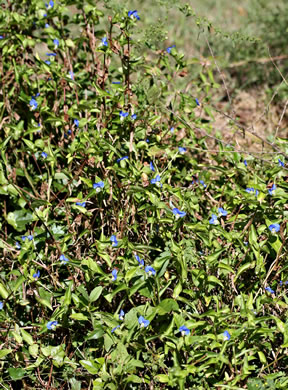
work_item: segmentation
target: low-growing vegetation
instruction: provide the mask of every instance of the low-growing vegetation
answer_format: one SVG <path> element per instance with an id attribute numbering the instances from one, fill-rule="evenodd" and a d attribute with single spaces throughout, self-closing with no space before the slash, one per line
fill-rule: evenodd
<path id="1" fill-rule="evenodd" d="M 288 197 L 287 163 L 288 155 L 285 134 L 285 105 L 272 134 L 257 133 L 254 127 L 243 124 L 233 109 L 229 88 L 214 53 L 213 38 L 224 36 L 205 18 L 199 17 L 189 4 L 173 5 L 203 38 L 209 58 L 188 56 L 167 34 L 168 26 L 161 22 L 147 25 L 140 11 L 112 1 L 97 2 L 92 0 L 30 1 L 6 0 L 0 10 L 0 202 L 0 384 L 2 389 L 69 389 L 74 390 L 127 389 L 287 389 L 288 339 L 287 201 Z M 226 32 L 225 38 L 244 45 L 245 35 Z M 287 83 L 279 68 L 276 75 L 282 86 Z M 268 112 L 271 100 L 257 122 Z M 253 46 L 258 39 L 246 36 Z"/>

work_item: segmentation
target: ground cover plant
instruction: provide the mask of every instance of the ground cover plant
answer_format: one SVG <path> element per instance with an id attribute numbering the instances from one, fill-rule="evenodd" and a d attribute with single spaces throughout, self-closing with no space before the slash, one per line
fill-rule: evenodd
<path id="1" fill-rule="evenodd" d="M 215 116 L 220 113 L 213 99 L 219 92 L 229 104 L 230 94 L 210 44 L 211 24 L 204 18 L 200 20 L 188 4 L 178 4 L 178 11 L 204 35 L 210 55 L 209 62 L 185 55 L 174 41 L 167 38 L 166 24 L 145 25 L 145 16 L 133 8 L 111 1 L 15 1 L 4 1 L 0 10 L 0 202 L 0 384 L 3 389 L 228 389 L 287 389 L 288 338 L 287 299 L 288 272 L 287 257 L 287 140 L 277 134 L 285 112 L 273 134 L 267 138 L 240 124 L 233 110 L 219 114 L 228 119 L 225 136 L 215 125 Z M 249 134 L 260 141 L 252 151 L 245 142 Z"/>

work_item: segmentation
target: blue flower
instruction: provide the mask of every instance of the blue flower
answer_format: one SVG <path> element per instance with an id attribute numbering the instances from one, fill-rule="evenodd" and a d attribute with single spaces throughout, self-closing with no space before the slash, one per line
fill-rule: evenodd
<path id="1" fill-rule="evenodd" d="M 119 315 L 119 320 L 123 320 L 125 315 L 125 313 L 121 308 Z"/>
<path id="2" fill-rule="evenodd" d="M 285 165 L 284 161 L 283 163 L 279 158 L 278 161 L 278 165 L 284 167 Z"/>
<path id="3" fill-rule="evenodd" d="M 4 39 L 4 38 L 1 34 L 0 36 L 0 40 Z"/>
<path id="4" fill-rule="evenodd" d="M 180 218 L 181 216 L 181 218 L 185 216 L 186 214 L 186 212 L 181 211 L 177 208 L 173 208 L 172 210 L 173 214 L 177 217 L 175 218 Z"/>
<path id="5" fill-rule="evenodd" d="M 77 128 L 79 127 L 79 120 L 75 119 L 74 118 L 74 123 Z"/>
<path id="6" fill-rule="evenodd" d="M 107 37 L 103 37 L 101 41 L 102 46 L 104 46 L 108 47 L 108 44 Z"/>
<path id="7" fill-rule="evenodd" d="M 112 235 L 110 238 L 111 243 L 112 241 L 112 246 L 114 247 L 118 245 L 118 241 L 117 240 L 116 235 Z"/>
<path id="8" fill-rule="evenodd" d="M 149 274 L 149 276 L 153 275 L 154 277 L 156 274 L 156 273 L 155 269 L 151 266 L 146 266 L 145 268 L 145 272 Z"/>
<path id="9" fill-rule="evenodd" d="M 197 106 L 200 106 L 200 103 L 197 97 L 195 100 Z"/>
<path id="10" fill-rule="evenodd" d="M 201 183 L 199 184 L 202 184 L 205 189 L 207 186 L 204 182 L 203 180 L 198 181 Z"/>
<path id="11" fill-rule="evenodd" d="M 25 242 L 26 238 L 30 241 L 34 240 L 33 239 L 33 235 L 29 235 L 27 236 L 22 236 L 21 238 L 23 242 L 24 240 Z"/>
<path id="12" fill-rule="evenodd" d="M 212 216 L 210 220 L 209 221 L 210 224 L 214 224 L 214 225 L 218 224 L 217 216 L 214 214 L 212 214 Z"/>
<path id="13" fill-rule="evenodd" d="M 37 272 L 33 274 L 33 278 L 37 279 L 38 278 L 40 277 L 40 271 L 38 270 Z"/>
<path id="14" fill-rule="evenodd" d="M 275 224 L 268 225 L 270 226 L 268 227 L 269 229 L 273 234 L 279 231 L 280 229 L 280 225 L 277 223 Z"/>
<path id="15" fill-rule="evenodd" d="M 32 108 L 32 110 L 35 110 L 36 109 L 38 105 L 37 101 L 33 98 L 32 98 L 29 103 L 29 104 Z"/>
<path id="16" fill-rule="evenodd" d="M 134 114 L 130 116 L 132 117 L 131 118 L 132 120 L 136 120 L 137 116 L 138 115 Z"/>
<path id="17" fill-rule="evenodd" d="M 54 2 L 51 0 L 49 2 L 49 4 L 45 3 L 46 8 L 49 9 L 54 7 Z"/>
<path id="18" fill-rule="evenodd" d="M 184 154 L 185 153 L 187 149 L 183 147 L 178 147 L 178 148 L 180 154 Z"/>
<path id="19" fill-rule="evenodd" d="M 135 255 L 135 257 L 138 262 L 140 266 L 140 267 L 144 266 L 144 260 L 143 259 L 139 259 L 141 258 L 137 255 Z"/>
<path id="20" fill-rule="evenodd" d="M 49 65 L 52 63 L 48 60 L 45 60 L 45 62 L 48 66 Z"/>
<path id="21" fill-rule="evenodd" d="M 130 158 L 127 156 L 123 156 L 125 157 L 118 158 L 117 161 L 117 162 L 121 162 L 120 161 Z"/>
<path id="22" fill-rule="evenodd" d="M 74 80 L 74 73 L 71 71 L 69 71 L 69 76 L 71 80 Z M 78 124 L 79 126 L 79 122 L 78 120 Z M 75 124 L 75 121 L 74 122 Z"/>
<path id="23" fill-rule="evenodd" d="M 184 335 L 188 336 L 190 333 L 190 329 L 189 329 L 184 325 L 183 325 L 179 327 L 179 331 L 181 332 L 182 336 L 186 336 Z"/>
<path id="24" fill-rule="evenodd" d="M 76 204 L 77 206 L 86 207 L 86 202 L 78 202 L 80 201 L 76 202 Z"/>
<path id="25" fill-rule="evenodd" d="M 276 293 L 275 292 L 274 290 L 269 287 L 266 287 L 265 290 L 272 294 Z"/>
<path id="26" fill-rule="evenodd" d="M 21 246 L 18 241 L 17 241 L 15 245 L 16 249 L 20 250 L 21 248 Z"/>
<path id="27" fill-rule="evenodd" d="M 155 171 L 155 170 L 154 166 L 152 162 L 150 162 L 150 168 L 154 173 Z"/>
<path id="28" fill-rule="evenodd" d="M 247 163 L 246 158 L 244 161 L 244 165 L 247 167 L 248 164 Z"/>
<path id="29" fill-rule="evenodd" d="M 227 330 L 225 331 L 224 331 L 223 335 L 224 341 L 229 341 L 231 337 L 231 336 Z"/>
<path id="30" fill-rule="evenodd" d="M 59 258 L 60 261 L 64 263 L 66 263 L 70 260 L 63 254 L 61 254 Z"/>
<path id="31" fill-rule="evenodd" d="M 219 217 L 220 216 L 227 216 L 228 212 L 222 208 L 218 208 Z"/>
<path id="32" fill-rule="evenodd" d="M 57 54 L 53 52 L 51 53 L 46 53 L 46 56 L 51 56 L 55 57 Z"/>
<path id="33" fill-rule="evenodd" d="M 47 323 L 47 327 L 49 330 L 53 330 L 58 324 L 58 321 L 50 321 Z"/>
<path id="34" fill-rule="evenodd" d="M 146 141 L 148 144 L 150 142 L 148 138 L 147 137 Z"/>
<path id="35" fill-rule="evenodd" d="M 4 309 L 3 308 L 3 303 L 4 302 L 0 301 L 0 310 Z"/>
<path id="36" fill-rule="evenodd" d="M 272 189 L 268 189 L 268 192 L 271 196 L 275 194 L 274 193 L 276 189 L 277 188 L 275 184 L 273 184 L 271 188 Z"/>
<path id="37" fill-rule="evenodd" d="M 50 26 L 47 22 L 45 25 L 45 28 L 49 28 Z"/>
<path id="38" fill-rule="evenodd" d="M 140 18 L 138 14 L 137 10 L 132 10 L 134 11 L 128 11 L 128 17 L 138 19 L 136 20 L 140 20 Z"/>
<path id="39" fill-rule="evenodd" d="M 173 135 L 174 131 L 174 127 L 171 127 L 170 130 L 170 131 Z"/>
<path id="40" fill-rule="evenodd" d="M 42 152 L 41 155 L 43 159 L 44 157 L 44 159 L 48 157 L 46 156 L 48 156 L 46 152 Z"/>
<path id="41" fill-rule="evenodd" d="M 53 40 L 54 45 L 57 47 L 59 46 L 59 40 L 57 38 Z"/>
<path id="42" fill-rule="evenodd" d="M 158 186 L 160 185 L 162 188 L 162 184 L 160 182 L 161 180 L 160 175 L 157 175 L 156 178 L 152 179 L 151 179 L 150 183 L 152 184 L 156 184 Z"/>
<path id="43" fill-rule="evenodd" d="M 138 323 L 139 323 L 141 327 L 147 327 L 150 323 L 150 321 L 145 319 L 143 316 L 140 316 L 138 319 Z"/>
<path id="44" fill-rule="evenodd" d="M 64 138 L 68 138 L 68 135 L 71 135 L 72 131 L 69 129 L 67 132 L 67 134 L 64 134 Z"/>
<path id="45" fill-rule="evenodd" d="M 93 184 L 93 189 L 96 189 L 96 192 L 100 192 L 102 187 L 103 189 L 104 187 L 104 182 L 102 181 L 98 182 Z"/>
<path id="46" fill-rule="evenodd" d="M 283 281 L 281 280 L 279 284 L 281 285 L 279 286 L 283 286 Z M 286 286 L 288 283 L 288 281 L 286 281 L 285 284 Z"/>
<path id="47" fill-rule="evenodd" d="M 120 325 L 118 325 L 112 329 L 111 332 L 112 333 L 114 333 L 116 329 L 120 328 Z"/>
<path id="48" fill-rule="evenodd" d="M 112 81 L 112 84 L 121 84 L 121 81 Z"/>
<path id="49" fill-rule="evenodd" d="M 118 273 L 117 269 L 113 269 L 112 274 L 112 280 L 115 281 L 117 280 L 117 273 Z"/>
<path id="50" fill-rule="evenodd" d="M 245 191 L 249 193 L 252 193 L 256 190 L 253 188 L 246 188 L 246 190 Z"/>
<path id="51" fill-rule="evenodd" d="M 120 116 L 120 121 L 123 121 L 124 119 L 124 118 L 128 117 L 129 113 L 127 112 L 125 112 L 121 110 L 119 114 Z"/>
<path id="52" fill-rule="evenodd" d="M 166 52 L 170 54 L 172 49 L 173 48 L 177 46 L 175 45 L 173 45 L 169 47 L 166 49 Z"/>

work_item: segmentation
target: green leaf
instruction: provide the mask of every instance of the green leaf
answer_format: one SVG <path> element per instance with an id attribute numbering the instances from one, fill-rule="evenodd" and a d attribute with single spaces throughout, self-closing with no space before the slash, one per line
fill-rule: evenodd
<path id="1" fill-rule="evenodd" d="M 102 286 L 98 286 L 94 288 L 90 294 L 89 299 L 89 300 L 91 303 L 96 301 L 100 296 L 103 290 L 103 287 Z"/>
<path id="2" fill-rule="evenodd" d="M 63 304 L 65 306 L 69 306 L 71 303 L 71 295 L 72 285 L 70 284 L 68 288 L 69 289 L 66 289 L 64 297 Z"/>
<path id="3" fill-rule="evenodd" d="M 26 374 L 26 370 L 25 370 L 21 368 L 13 368 L 11 367 L 7 369 L 12 380 L 19 380 L 23 378 Z"/>
<path id="4" fill-rule="evenodd" d="M 30 354 L 35 358 L 38 357 L 39 352 L 39 348 L 38 344 L 32 344 L 34 345 L 30 345 L 28 349 Z"/>
<path id="5" fill-rule="evenodd" d="M 104 259 L 109 267 L 110 267 L 111 269 L 112 265 L 110 257 L 107 253 L 104 253 L 98 252 L 98 255 Z"/>
<path id="6" fill-rule="evenodd" d="M 208 283 L 217 284 L 221 286 L 223 289 L 224 287 L 224 286 L 221 281 L 214 276 L 213 275 L 209 275 L 207 279 Z"/>
<path id="7" fill-rule="evenodd" d="M 24 276 L 20 276 L 15 283 L 13 287 L 13 292 L 16 292 L 18 289 L 22 284 L 25 280 L 25 277 Z"/>
<path id="8" fill-rule="evenodd" d="M 81 382 L 76 380 L 75 378 L 70 378 L 69 381 L 71 388 L 71 390 L 81 390 Z"/>
<path id="9" fill-rule="evenodd" d="M 143 383 L 143 381 L 139 376 L 135 375 L 130 375 L 125 379 L 125 383 L 139 383 L 137 384 Z"/>
<path id="10" fill-rule="evenodd" d="M 35 145 L 31 141 L 24 138 L 23 139 L 24 143 L 28 146 L 28 149 L 32 150 L 34 153 L 36 150 Z"/>
<path id="11" fill-rule="evenodd" d="M 88 340 L 92 340 L 96 339 L 94 340 L 101 338 L 105 333 L 102 327 L 102 326 L 98 325 L 100 326 L 96 326 L 92 332 L 88 333 L 85 339 Z"/>
<path id="12" fill-rule="evenodd" d="M 20 331 L 22 335 L 24 341 L 26 341 L 29 345 L 33 345 L 34 343 L 33 338 L 25 329 L 21 328 L 20 327 Z"/>
<path id="13" fill-rule="evenodd" d="M 220 268 L 228 271 L 232 273 L 235 273 L 231 266 L 228 265 L 228 264 L 221 262 L 218 263 L 218 268 Z"/>
<path id="14" fill-rule="evenodd" d="M 0 282 L 0 294 L 2 298 L 6 299 L 9 295 L 8 291 L 7 290 L 4 285 Z"/>
<path id="15" fill-rule="evenodd" d="M 43 305 L 44 306 L 50 309 L 50 310 L 54 310 L 53 309 L 49 301 L 45 299 L 37 297 L 36 296 L 37 301 Z"/>
<path id="16" fill-rule="evenodd" d="M 169 313 L 173 311 L 179 311 L 179 307 L 176 301 L 170 298 L 162 300 L 157 307 L 157 310 L 159 315 L 163 315 Z"/>
<path id="17" fill-rule="evenodd" d="M 168 376 L 169 375 L 159 374 L 154 378 L 161 383 L 169 383 L 169 381 L 170 381 Z"/>
<path id="18" fill-rule="evenodd" d="M 255 262 L 254 260 L 252 263 L 248 263 L 244 264 L 240 267 L 239 268 L 237 272 L 236 276 L 234 280 L 234 284 L 235 283 L 237 279 L 238 279 L 240 275 L 248 269 L 250 269 L 254 268 L 256 263 Z"/>
<path id="19" fill-rule="evenodd" d="M 88 321 L 89 319 L 88 317 L 81 313 L 74 313 L 70 315 L 70 318 L 80 321 Z"/>
<path id="20" fill-rule="evenodd" d="M 33 217 L 32 213 L 24 209 L 20 209 L 22 210 L 17 210 L 13 212 L 9 212 L 7 216 L 7 222 L 16 230 L 20 232 L 26 230 L 26 225 L 32 222 L 33 221 Z"/>
<path id="21" fill-rule="evenodd" d="M 117 293 L 124 290 L 128 290 L 128 287 L 124 284 L 123 283 L 119 285 L 112 293 L 104 295 L 106 300 L 110 303 L 112 302 L 112 300 Z"/>
<path id="22" fill-rule="evenodd" d="M 95 273 L 100 274 L 106 277 L 107 276 L 106 274 L 101 268 L 93 259 L 89 258 L 84 260 L 80 263 L 83 265 L 87 265 L 89 269 Z"/>
<path id="23" fill-rule="evenodd" d="M 253 224 L 252 224 L 250 228 L 249 237 L 249 242 L 255 246 L 256 249 L 258 246 L 258 239 L 256 230 Z"/>
<path id="24" fill-rule="evenodd" d="M 82 367 L 86 369 L 89 373 L 94 375 L 98 373 L 100 366 L 100 365 L 91 360 L 80 360 L 79 362 L 82 366 Z"/>
<path id="25" fill-rule="evenodd" d="M 1 359 L 7 355 L 12 352 L 12 349 L 3 348 L 5 349 L 1 349 L 0 352 L 0 359 Z"/>

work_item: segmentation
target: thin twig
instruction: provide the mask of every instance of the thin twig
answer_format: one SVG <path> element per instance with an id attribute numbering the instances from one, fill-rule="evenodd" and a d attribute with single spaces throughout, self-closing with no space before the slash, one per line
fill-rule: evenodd
<path id="1" fill-rule="evenodd" d="M 236 120 L 230 116 L 230 115 L 223 112 L 214 107 L 215 110 L 219 113 L 233 121 L 236 126 L 237 126 L 244 131 L 245 131 L 253 135 L 264 143 L 268 145 L 273 149 L 283 156 L 287 159 L 288 159 L 288 155 L 282 151 L 275 145 L 264 138 L 258 134 L 253 130 L 250 130 L 250 128 L 248 128 L 242 125 Z"/>
<path id="2" fill-rule="evenodd" d="M 191 124 L 187 122 L 186 121 L 186 120 L 182 118 L 172 110 L 169 108 L 163 105 L 165 108 L 165 110 L 170 112 L 184 125 L 192 130 L 196 130 L 202 133 L 207 137 L 215 140 L 223 145 L 228 146 L 232 148 L 234 152 L 238 152 L 237 151 L 234 146 L 216 137 L 211 135 L 205 131 L 205 130 L 195 126 L 192 122 Z M 258 160 L 261 161 L 271 164 L 271 161 L 258 157 Z M 284 155 L 286 158 L 286 156 L 283 152 L 279 151 L 277 147 L 273 148 L 277 150 L 277 153 Z M 254 157 L 252 152 L 246 151 L 245 152 L 246 154 L 251 156 Z M 288 168 L 284 167 L 281 168 L 283 169 L 288 170 Z"/>
<path id="3" fill-rule="evenodd" d="M 225 80 L 224 76 L 217 62 L 212 49 L 206 36 L 205 39 L 212 57 L 213 57 L 214 62 L 218 72 L 220 76 L 225 90 L 231 107 L 233 115 L 235 116 L 235 112 L 234 112 L 232 104 L 232 100 L 227 86 Z"/>
<path id="4" fill-rule="evenodd" d="M 286 111 L 287 106 L 288 104 L 288 100 L 286 100 L 285 105 L 280 118 L 278 123 L 277 126 L 274 138 L 273 144 L 274 144 L 277 138 L 279 129 L 285 113 Z"/>
<path id="5" fill-rule="evenodd" d="M 252 59 L 244 60 L 237 62 L 226 65 L 225 68 L 231 68 L 240 67 L 246 65 L 250 63 L 265 64 L 271 62 L 271 57 L 270 58 L 264 57 L 265 58 Z M 281 56 L 276 56 L 272 58 L 273 61 L 281 61 L 287 59 L 288 59 L 288 55 L 279 55 Z"/>

